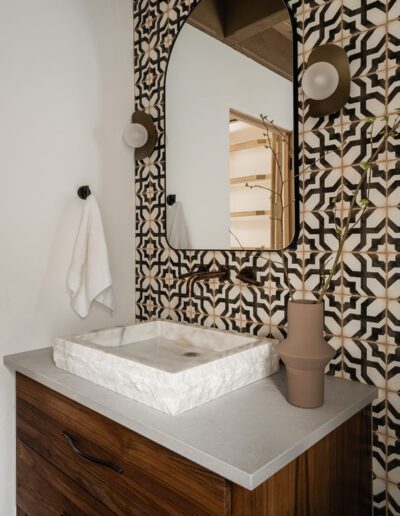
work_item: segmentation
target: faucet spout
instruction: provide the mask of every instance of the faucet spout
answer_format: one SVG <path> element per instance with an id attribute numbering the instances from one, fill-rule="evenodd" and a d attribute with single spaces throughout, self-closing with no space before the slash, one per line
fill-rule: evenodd
<path id="1" fill-rule="evenodd" d="M 197 281 L 202 280 L 207 280 L 214 279 L 218 278 L 223 281 L 229 280 L 230 276 L 230 271 L 227 266 L 223 266 L 219 269 L 214 271 L 204 269 L 204 267 L 200 270 L 181 276 L 181 279 L 185 279 L 188 278 L 188 289 L 190 297 L 193 297 L 194 285 Z"/>

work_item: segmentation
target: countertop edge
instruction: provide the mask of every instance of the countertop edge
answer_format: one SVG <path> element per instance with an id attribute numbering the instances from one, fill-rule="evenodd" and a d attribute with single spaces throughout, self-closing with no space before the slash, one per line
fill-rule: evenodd
<path id="1" fill-rule="evenodd" d="M 329 421 L 290 448 L 254 473 L 247 473 L 208 454 L 204 451 L 196 449 L 178 439 L 156 430 L 137 420 L 126 417 L 110 408 L 95 401 L 71 388 L 48 377 L 44 373 L 40 374 L 16 362 L 13 355 L 3 357 L 3 362 L 6 367 L 27 377 L 88 408 L 182 456 L 240 486 L 249 490 L 253 490 L 334 430 L 372 402 L 377 397 L 377 388 L 372 387 L 359 401 L 341 412 L 334 420 Z M 20 352 L 19 357 L 24 354 Z"/>
<path id="2" fill-rule="evenodd" d="M 378 390 L 375 388 L 357 403 L 346 409 L 332 421 L 328 422 L 319 429 L 309 434 L 309 436 L 290 449 L 286 451 L 284 455 L 279 456 L 267 466 L 262 468 L 252 475 L 251 486 L 249 489 L 253 490 L 288 464 L 294 460 L 322 439 L 338 428 L 352 417 L 371 403 L 377 396 Z"/>

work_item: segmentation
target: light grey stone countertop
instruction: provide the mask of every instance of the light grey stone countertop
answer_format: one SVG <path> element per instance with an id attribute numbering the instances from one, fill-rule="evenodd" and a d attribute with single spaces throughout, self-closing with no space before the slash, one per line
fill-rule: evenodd
<path id="1" fill-rule="evenodd" d="M 171 416 L 150 408 L 55 367 L 52 356 L 52 348 L 47 348 L 4 357 L 4 364 L 10 369 L 18 372 L 142 435 L 245 488 L 252 490 L 270 477 L 374 400 L 377 395 L 377 388 L 326 376 L 324 405 L 317 409 L 301 409 L 290 405 L 285 398 L 285 376 L 283 371 L 177 416 Z"/>

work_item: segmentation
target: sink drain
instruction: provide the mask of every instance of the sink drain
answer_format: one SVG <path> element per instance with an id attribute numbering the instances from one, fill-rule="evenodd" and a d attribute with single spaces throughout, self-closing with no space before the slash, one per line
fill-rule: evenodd
<path id="1" fill-rule="evenodd" d="M 183 354 L 183 356 L 190 357 L 196 357 L 201 356 L 200 353 L 194 352 L 187 352 Z"/>

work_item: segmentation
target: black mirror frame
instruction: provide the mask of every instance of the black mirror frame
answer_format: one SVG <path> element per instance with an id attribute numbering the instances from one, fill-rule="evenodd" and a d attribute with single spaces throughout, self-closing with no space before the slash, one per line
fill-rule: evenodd
<path id="1" fill-rule="evenodd" d="M 300 182 L 299 175 L 300 169 L 299 150 L 299 81 L 298 58 L 298 52 L 299 40 L 296 25 L 295 15 L 289 4 L 289 0 L 281 0 L 286 6 L 291 21 L 293 40 L 292 44 L 293 62 L 293 141 L 293 163 L 292 172 L 294 176 L 294 227 L 293 238 L 287 247 L 276 249 L 265 249 L 255 248 L 250 250 L 246 249 L 249 252 L 275 252 L 285 250 L 296 250 L 300 232 Z M 196 0 L 190 9 L 174 38 L 167 60 L 165 74 L 164 87 L 164 116 L 163 123 L 166 131 L 166 119 L 167 115 L 166 104 L 166 84 L 169 62 L 177 39 L 183 27 L 194 10 L 202 0 Z M 233 252 L 241 252 L 228 249 L 175 249 L 169 244 L 167 234 L 166 239 L 170 248 L 176 251 L 188 252 L 193 251 L 207 251 L 214 252 L 218 251 Z M 166 178 L 168 173 L 167 160 L 165 155 L 165 172 Z M 165 213 L 166 215 L 167 200 L 165 202 Z"/>

